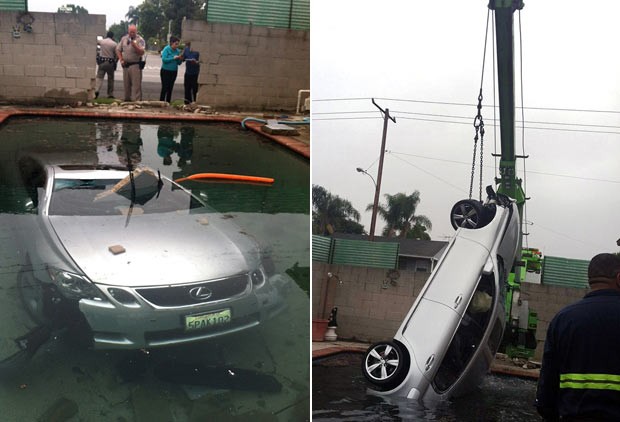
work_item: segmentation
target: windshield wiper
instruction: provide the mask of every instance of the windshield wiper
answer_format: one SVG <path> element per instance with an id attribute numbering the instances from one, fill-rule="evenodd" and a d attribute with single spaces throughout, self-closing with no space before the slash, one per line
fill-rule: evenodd
<path id="1" fill-rule="evenodd" d="M 133 171 L 133 167 L 129 151 L 126 148 L 127 160 L 127 168 L 129 172 L 130 181 L 131 185 L 131 201 L 126 220 L 125 227 L 127 227 L 131 216 L 136 198 L 136 191 L 134 178 Z"/>

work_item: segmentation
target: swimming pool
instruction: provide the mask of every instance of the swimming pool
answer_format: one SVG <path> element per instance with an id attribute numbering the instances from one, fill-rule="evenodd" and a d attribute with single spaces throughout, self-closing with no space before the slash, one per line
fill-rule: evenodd
<path id="1" fill-rule="evenodd" d="M 305 274 L 291 269 L 309 267 L 309 161 L 262 137 L 229 124 L 205 123 L 29 118 L 13 118 L 0 128 L 0 313 L 3 321 L 0 332 L 0 403 L 6 420 L 34 420 L 50 412 L 83 420 L 218 420 L 238 416 L 276 420 L 304 420 L 309 413 L 309 303 L 308 294 L 294 283 L 288 296 L 286 310 L 254 329 L 205 341 L 167 348 L 129 351 L 96 351 L 84 347 L 61 328 L 30 357 L 20 352 L 16 340 L 37 327 L 24 310 L 15 282 L 21 268 L 8 222 L 27 216 L 28 198 L 18 164 L 25 157 L 33 156 L 91 165 L 145 165 L 173 180 L 197 173 L 232 173 L 275 178 L 273 185 L 238 184 L 194 181 L 183 182 L 183 186 L 225 218 L 236 223 L 243 235 L 253 238 L 270 257 L 277 272 Z M 296 281 L 303 285 L 308 283 L 297 276 Z"/>

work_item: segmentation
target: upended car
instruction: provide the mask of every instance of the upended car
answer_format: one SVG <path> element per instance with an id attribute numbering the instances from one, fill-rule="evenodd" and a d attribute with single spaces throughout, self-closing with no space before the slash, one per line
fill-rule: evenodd
<path id="1" fill-rule="evenodd" d="M 36 322 L 50 331 L 69 328 L 84 334 L 89 346 L 98 349 L 126 349 L 149 348 L 192 342 L 241 331 L 257 326 L 285 308 L 285 294 L 290 287 L 290 278 L 283 274 L 275 274 L 269 257 L 263 256 L 256 240 L 232 223 L 231 216 L 218 213 L 189 191 L 151 169 L 143 167 L 129 171 L 119 166 L 47 165 L 28 159 L 22 169 L 24 182 L 31 195 L 25 219 L 16 229 L 23 266 L 18 278 L 18 288 L 27 311 Z"/>
<path id="2" fill-rule="evenodd" d="M 465 394 L 478 385 L 488 370 L 501 341 L 505 325 L 505 291 L 508 275 L 513 265 L 520 242 L 520 221 L 515 201 L 504 195 L 495 193 L 492 188 L 487 187 L 487 201 L 465 200 L 457 202 L 451 212 L 451 223 L 457 230 L 438 263 L 392 340 L 371 344 L 364 357 L 361 370 L 371 386 L 368 393 L 388 397 L 404 397 L 425 402 L 433 402 Z"/>

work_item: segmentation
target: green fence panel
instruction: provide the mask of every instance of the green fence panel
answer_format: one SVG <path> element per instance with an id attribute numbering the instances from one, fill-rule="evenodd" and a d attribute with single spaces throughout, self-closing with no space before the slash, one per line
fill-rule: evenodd
<path id="1" fill-rule="evenodd" d="M 398 263 L 399 243 L 395 242 L 375 242 L 360 240 L 334 239 L 332 263 L 356 266 L 362 266 L 380 268 L 387 268 L 391 269 L 398 268 Z"/>
<path id="2" fill-rule="evenodd" d="M 549 256 L 545 256 L 543 261 L 542 280 L 542 284 L 576 288 L 583 288 L 588 287 L 587 269 L 590 261 Z"/>
<path id="3" fill-rule="evenodd" d="M 19 11 L 23 11 L 27 10 L 27 0 L 0 0 L 0 10 L 6 11 L 9 10 Z"/>
<path id="4" fill-rule="evenodd" d="M 261 26 L 302 30 L 309 30 L 310 26 L 310 5 L 309 0 L 208 0 L 206 6 L 206 12 L 207 22 L 249 24 Z"/>
<path id="5" fill-rule="evenodd" d="M 323 236 L 313 235 L 312 238 L 312 259 L 313 261 L 329 263 L 331 254 L 332 246 L 332 238 Z"/>

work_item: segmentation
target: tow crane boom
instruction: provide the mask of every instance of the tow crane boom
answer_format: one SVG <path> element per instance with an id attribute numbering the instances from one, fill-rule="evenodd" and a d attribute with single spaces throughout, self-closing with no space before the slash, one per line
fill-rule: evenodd
<path id="1" fill-rule="evenodd" d="M 536 347 L 535 335 L 537 323 L 537 314 L 529 310 L 528 302 L 521 299 L 520 284 L 525 278 L 526 270 L 540 272 L 541 254 L 537 249 L 528 249 L 524 255 L 522 248 L 523 230 L 523 210 L 526 198 L 521 179 L 516 176 L 516 159 L 528 157 L 516 155 L 515 150 L 514 38 L 513 21 L 514 11 L 523 9 L 524 3 L 520 0 L 490 0 L 488 7 L 495 12 L 495 22 L 499 100 L 501 148 L 499 171 L 499 176 L 495 180 L 498 192 L 505 194 L 516 200 L 519 215 L 521 223 L 519 241 L 515 263 L 509 278 L 506 300 L 507 326 L 501 348 L 512 357 L 531 357 Z"/>

